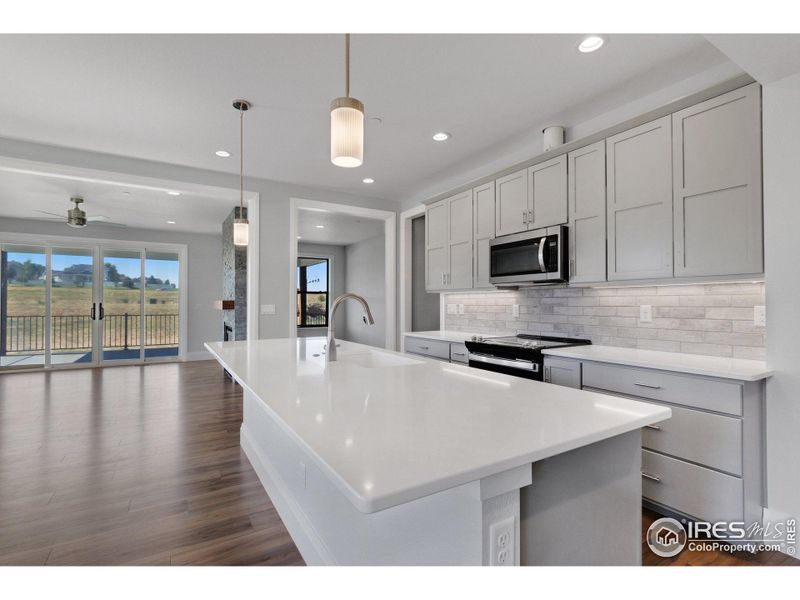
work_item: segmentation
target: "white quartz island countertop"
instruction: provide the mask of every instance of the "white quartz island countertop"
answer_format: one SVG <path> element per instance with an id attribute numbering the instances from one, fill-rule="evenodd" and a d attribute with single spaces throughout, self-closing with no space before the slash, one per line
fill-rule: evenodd
<path id="1" fill-rule="evenodd" d="M 548 349 L 542 350 L 545 355 L 581 360 L 646 368 L 744 381 L 757 381 L 771 376 L 772 372 L 764 361 L 719 357 L 660 351 L 593 345 Z"/>
<path id="2" fill-rule="evenodd" d="M 631 431 L 670 417 L 671 411 L 665 407 L 498 374 L 341 341 L 337 362 L 326 364 L 323 352 L 324 338 L 301 338 L 207 343 L 206 347 L 243 387 L 262 402 L 273 418 L 360 512 L 371 513 L 411 501 L 466 483 Z"/>

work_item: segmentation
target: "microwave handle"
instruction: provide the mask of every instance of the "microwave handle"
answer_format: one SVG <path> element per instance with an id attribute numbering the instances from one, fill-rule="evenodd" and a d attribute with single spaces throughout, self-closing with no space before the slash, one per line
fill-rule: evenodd
<path id="1" fill-rule="evenodd" d="M 546 268 L 544 258 L 544 254 L 546 243 L 546 237 L 542 237 L 539 242 L 538 251 L 538 261 L 541 273 L 546 273 Z"/>

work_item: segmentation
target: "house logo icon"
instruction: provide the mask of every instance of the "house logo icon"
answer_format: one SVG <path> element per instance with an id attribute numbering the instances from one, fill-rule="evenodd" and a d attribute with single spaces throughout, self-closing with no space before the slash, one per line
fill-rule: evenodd
<path id="1" fill-rule="evenodd" d="M 675 519 L 666 517 L 654 521 L 648 529 L 646 537 L 650 549 L 657 555 L 663 557 L 672 557 L 677 555 L 684 549 L 687 539 L 687 534 L 683 524 Z"/>

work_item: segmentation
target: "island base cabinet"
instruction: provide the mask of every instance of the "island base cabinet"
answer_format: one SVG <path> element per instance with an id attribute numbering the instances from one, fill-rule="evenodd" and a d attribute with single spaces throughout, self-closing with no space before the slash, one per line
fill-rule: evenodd
<path id="1" fill-rule="evenodd" d="M 532 464 L 528 463 L 459 486 L 373 512 L 362 510 L 344 493 L 342 481 L 335 482 L 315 459 L 257 397 L 245 390 L 241 446 L 307 565 L 531 565 L 535 564 L 640 565 L 641 539 L 640 434 L 637 430 Z M 505 547 L 498 548 L 498 531 L 510 533 Z"/>
<path id="2" fill-rule="evenodd" d="M 521 532 L 522 540 L 521 563 L 527 565 L 554 566 L 637 566 L 641 564 L 641 435 L 637 430 L 534 463 L 532 485 L 521 490 Z"/>

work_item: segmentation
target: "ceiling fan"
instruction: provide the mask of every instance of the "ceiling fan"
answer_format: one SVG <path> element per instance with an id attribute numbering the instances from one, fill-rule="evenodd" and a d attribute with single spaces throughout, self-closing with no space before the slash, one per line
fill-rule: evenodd
<path id="1" fill-rule="evenodd" d="M 101 215 L 93 216 L 87 216 L 85 211 L 80 208 L 80 204 L 84 202 L 83 198 L 79 197 L 71 197 L 69 200 L 75 204 L 74 208 L 67 210 L 66 224 L 72 227 L 79 228 L 85 227 L 88 223 L 100 223 L 107 225 L 121 227 L 126 227 L 126 225 L 110 221 L 109 217 Z M 46 211 L 36 210 L 35 212 L 51 215 L 56 218 L 43 218 L 40 220 L 64 221 L 63 215 Z"/>

